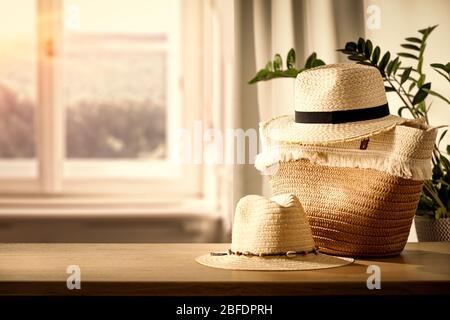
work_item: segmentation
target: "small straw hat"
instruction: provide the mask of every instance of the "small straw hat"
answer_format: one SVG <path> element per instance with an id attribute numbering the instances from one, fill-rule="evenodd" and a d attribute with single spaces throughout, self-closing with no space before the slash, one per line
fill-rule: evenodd
<path id="1" fill-rule="evenodd" d="M 390 114 L 384 87 L 384 83 L 379 70 L 374 67 L 359 64 L 343 63 L 322 66 L 304 71 L 297 76 L 295 87 L 295 115 L 288 115 L 275 117 L 266 122 L 265 127 L 271 139 L 306 144 L 324 144 L 347 141 L 370 136 L 374 134 L 388 130 L 409 120 Z"/>
<path id="2" fill-rule="evenodd" d="M 319 253 L 313 239 L 310 227 L 301 204 L 297 197 L 291 194 L 282 194 L 269 199 L 256 195 L 250 195 L 242 198 L 237 204 L 232 236 L 231 248 L 226 252 L 220 253 L 214 252 L 197 257 L 196 261 L 203 265 L 218 268 L 238 270 L 264 270 L 268 271 L 285 270 L 311 270 L 338 267 L 352 263 L 354 259 L 330 256 Z"/>

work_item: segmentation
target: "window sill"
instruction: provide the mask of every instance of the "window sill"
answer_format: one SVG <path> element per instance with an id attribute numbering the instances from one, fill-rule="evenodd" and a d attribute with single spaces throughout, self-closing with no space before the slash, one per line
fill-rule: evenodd
<path id="1" fill-rule="evenodd" d="M 223 241 L 225 235 L 219 210 L 202 199 L 196 199 L 180 201 L 152 201 L 145 199 L 124 197 L 80 198 L 67 197 L 35 198 L 0 198 L 0 242 L 12 242 L 29 243 L 33 242 L 60 243 L 80 242 L 87 243 L 121 243 L 182 242 L 214 242 Z"/>
<path id="2" fill-rule="evenodd" d="M 92 196 L 88 197 L 84 196 L 33 196 L 27 197 L 10 196 L 6 197 L 0 197 L 0 219 L 39 218 L 119 218 L 170 217 L 174 218 L 187 215 L 194 216 L 207 216 L 213 218 L 219 218 L 219 213 L 216 207 L 211 203 L 201 198 L 193 199 L 185 199 L 161 198 L 157 200 L 136 196 Z"/>

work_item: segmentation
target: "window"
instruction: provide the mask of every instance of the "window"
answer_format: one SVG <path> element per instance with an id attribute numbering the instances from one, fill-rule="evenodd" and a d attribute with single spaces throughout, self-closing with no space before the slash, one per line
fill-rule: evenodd
<path id="1" fill-rule="evenodd" d="M 201 116 L 201 104 L 185 98 L 181 84 L 185 82 L 182 69 L 183 53 L 180 49 L 186 33 L 183 29 L 183 3 L 179 0 L 95 0 L 36 0 L 0 1 L 0 19 L 10 27 L 0 29 L 0 155 L 0 192 L 26 191 L 52 193 L 136 193 L 198 195 L 201 166 L 180 166 L 171 161 L 176 155 L 172 135 L 176 128 L 189 126 L 190 121 Z"/>
<path id="2" fill-rule="evenodd" d="M 9 28 L 0 28 L 0 176 L 5 177 L 36 177 L 36 150 L 34 121 L 36 105 L 36 54 L 36 38 L 35 1 L 19 0 L 7 11 L 9 2 L 0 0 L 0 21 Z"/>

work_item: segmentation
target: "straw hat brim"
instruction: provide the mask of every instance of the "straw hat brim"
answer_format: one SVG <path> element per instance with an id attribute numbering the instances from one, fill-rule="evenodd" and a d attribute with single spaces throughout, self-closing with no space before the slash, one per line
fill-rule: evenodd
<path id="1" fill-rule="evenodd" d="M 410 120 L 393 115 L 371 120 L 352 122 L 337 124 L 313 124 L 295 123 L 294 116 L 288 115 L 273 118 L 262 124 L 262 128 L 266 131 L 266 136 L 276 141 L 310 144 L 322 144 L 349 141 L 370 136 L 381 132 L 389 130 L 400 124 L 404 123 Z"/>
<path id="2" fill-rule="evenodd" d="M 320 254 L 309 254 L 305 256 L 290 257 L 274 256 L 265 257 L 228 255 L 218 256 L 207 254 L 200 256 L 195 259 L 198 263 L 209 267 L 234 270 L 263 271 L 290 271 L 313 270 L 333 268 L 351 264 L 355 259 L 349 258 L 331 256 L 318 253 Z"/>

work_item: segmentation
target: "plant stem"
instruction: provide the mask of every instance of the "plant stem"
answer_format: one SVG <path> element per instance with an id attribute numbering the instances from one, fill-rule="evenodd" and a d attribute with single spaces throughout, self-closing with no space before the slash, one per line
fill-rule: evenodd
<path id="1" fill-rule="evenodd" d="M 413 109 L 414 107 L 413 103 L 412 101 L 408 95 L 406 91 L 402 85 L 397 79 L 396 77 L 395 79 L 395 75 L 393 78 L 395 82 L 399 85 L 399 90 L 402 91 L 402 89 L 404 93 L 410 104 Z"/>
<path id="2" fill-rule="evenodd" d="M 400 91 L 395 87 L 388 77 L 385 77 L 386 80 L 391 86 L 395 91 L 400 98 L 408 109 L 414 118 L 417 118 L 417 116 L 414 111 L 414 110 L 408 103 L 404 98 Z"/>

